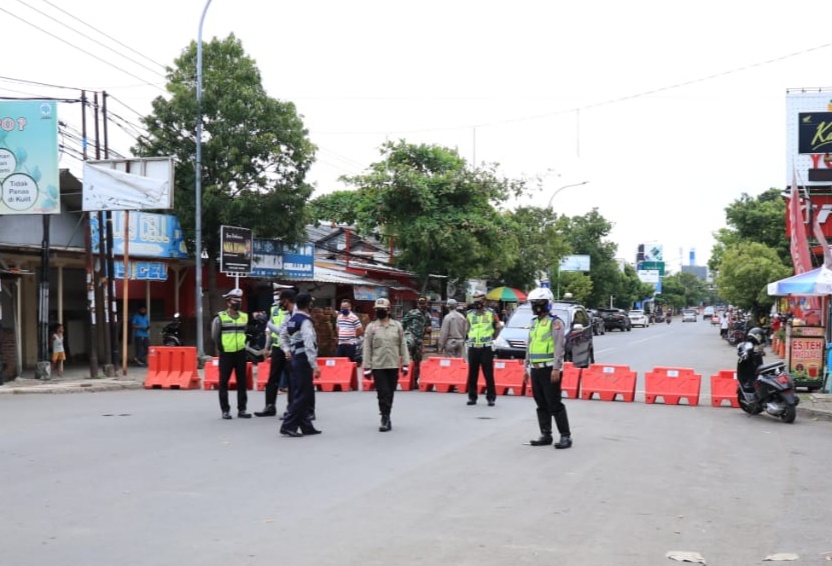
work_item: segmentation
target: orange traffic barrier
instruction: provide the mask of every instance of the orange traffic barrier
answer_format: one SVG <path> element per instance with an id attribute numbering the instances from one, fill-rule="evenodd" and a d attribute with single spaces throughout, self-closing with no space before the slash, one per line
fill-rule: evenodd
<path id="1" fill-rule="evenodd" d="M 259 391 L 264 391 L 266 387 L 269 377 L 271 365 L 271 359 L 267 356 L 265 360 L 257 365 L 257 370 L 256 389 Z"/>
<path id="2" fill-rule="evenodd" d="M 736 376 L 736 370 L 722 370 L 710 377 L 711 393 L 711 404 L 715 407 L 723 405 L 723 401 L 729 401 L 731 407 L 739 408 L 737 393 L 738 384 Z"/>
<path id="3" fill-rule="evenodd" d="M 659 367 L 645 373 L 645 402 L 649 404 L 655 403 L 657 398 L 661 397 L 665 405 L 678 405 L 682 398 L 687 400 L 688 405 L 697 406 L 699 402 L 701 379 L 701 375 L 695 373 L 693 369 L 689 368 Z"/>
<path id="4" fill-rule="evenodd" d="M 219 358 L 213 356 L 205 366 L 204 370 L 203 389 L 207 390 L 219 388 Z M 247 361 L 246 368 L 246 388 L 251 391 L 254 387 L 253 378 L 252 363 Z M 230 377 L 228 386 L 230 390 L 236 390 L 237 386 L 236 373 L 232 372 Z"/>
<path id="5" fill-rule="evenodd" d="M 399 370 L 398 383 L 399 388 L 404 391 L 409 391 L 413 389 L 413 372 L 414 362 L 411 361 L 408 367 L 408 372 L 406 375 Z M 363 377 L 363 369 L 359 368 L 362 374 L 362 391 L 375 391 L 375 383 L 372 377 Z"/>
<path id="6" fill-rule="evenodd" d="M 572 362 L 564 362 L 561 376 L 561 393 L 568 398 L 578 398 L 578 393 L 580 385 L 581 368 L 577 368 Z M 525 392 L 525 396 L 533 397 L 533 388 L 530 381 L 526 383 Z"/>
<path id="7" fill-rule="evenodd" d="M 146 389 L 156 388 L 179 389 L 198 389 L 200 380 L 197 367 L 197 355 L 195 347 L 168 347 L 152 346 L 148 352 L 148 370 L 144 385 Z"/>
<path id="8" fill-rule="evenodd" d="M 507 395 L 510 390 L 514 396 L 518 396 L 523 395 L 525 366 L 524 368 L 524 360 L 495 360 L 493 365 L 494 367 L 494 375 L 495 387 L 498 395 Z M 485 384 L 484 377 L 480 374 L 478 385 L 484 390 Z"/>
<path id="9" fill-rule="evenodd" d="M 468 365 L 467 361 L 461 358 L 430 357 L 421 362 L 419 386 L 421 392 L 432 390 L 444 392 L 454 391 L 464 394 L 467 390 L 467 383 Z"/>
<path id="10" fill-rule="evenodd" d="M 580 382 L 580 399 L 591 399 L 596 393 L 602 401 L 614 401 L 620 394 L 624 402 L 633 402 L 635 397 L 637 374 L 626 365 L 598 364 L 593 364 L 581 371 Z"/>
<path id="11" fill-rule="evenodd" d="M 321 372 L 320 377 L 313 382 L 319 391 L 329 392 L 336 391 L 348 391 L 351 389 L 357 389 L 357 379 L 356 368 L 357 364 L 346 357 L 333 357 L 331 358 L 317 358 L 318 366 Z"/>

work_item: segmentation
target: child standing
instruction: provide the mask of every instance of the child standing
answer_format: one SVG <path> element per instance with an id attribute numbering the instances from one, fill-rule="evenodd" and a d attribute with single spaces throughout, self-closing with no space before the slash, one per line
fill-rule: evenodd
<path id="1" fill-rule="evenodd" d="M 51 370 L 54 374 L 57 368 L 57 374 L 60 378 L 63 373 L 63 363 L 66 358 L 64 347 L 63 325 L 58 325 L 55 330 L 54 334 L 51 337 L 52 354 L 51 359 Z"/>

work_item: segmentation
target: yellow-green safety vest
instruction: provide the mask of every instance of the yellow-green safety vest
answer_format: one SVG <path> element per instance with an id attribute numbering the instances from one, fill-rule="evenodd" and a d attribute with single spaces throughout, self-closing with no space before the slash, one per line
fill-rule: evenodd
<path id="1" fill-rule="evenodd" d="M 220 321 L 220 334 L 222 349 L 223 352 L 231 353 L 243 350 L 245 346 L 246 337 L 245 332 L 248 321 L 248 317 L 246 313 L 241 312 L 236 319 L 232 318 L 225 310 L 218 314 Z"/>
<path id="2" fill-rule="evenodd" d="M 494 331 L 493 324 L 493 320 L 494 314 L 490 311 L 485 311 L 482 315 L 478 315 L 474 310 L 467 315 L 469 325 L 468 340 L 470 345 L 483 346 L 491 345 Z"/>
<path id="3" fill-rule="evenodd" d="M 271 318 L 272 322 L 275 326 L 280 327 L 285 319 L 287 312 L 282 309 L 277 305 L 273 305 L 271 308 Z M 275 346 L 279 346 L 278 339 L 279 341 L 279 335 L 275 332 L 271 332 L 272 341 Z"/>
<path id="4" fill-rule="evenodd" d="M 554 361 L 554 342 L 552 334 L 552 326 L 553 320 L 550 316 L 543 319 L 536 318 L 530 332 L 530 343 L 528 346 L 528 358 L 530 363 L 545 363 Z"/>

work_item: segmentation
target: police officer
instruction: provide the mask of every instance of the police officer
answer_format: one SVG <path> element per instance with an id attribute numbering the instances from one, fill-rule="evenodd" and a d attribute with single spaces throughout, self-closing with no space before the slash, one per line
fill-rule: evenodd
<path id="1" fill-rule="evenodd" d="M 234 289 L 222 296 L 226 299 L 227 309 L 217 314 L 212 323 L 211 335 L 219 353 L 219 400 L 223 419 L 230 420 L 231 416 L 228 398 L 228 384 L 233 370 L 235 372 L 237 383 L 237 396 L 238 418 L 251 418 L 251 414 L 246 412 L 247 402 L 246 378 L 247 356 L 245 348 L 248 317 L 246 313 L 241 312 L 243 292 L 239 289 Z"/>
<path id="2" fill-rule="evenodd" d="M 541 436 L 536 440 L 529 441 L 532 446 L 541 446 L 553 444 L 552 423 L 553 417 L 561 438 L 553 446 L 558 449 L 566 449 L 572 446 L 571 434 L 566 409 L 561 398 L 561 378 L 565 341 L 564 321 L 549 313 L 553 296 L 550 290 L 545 288 L 535 288 L 528 295 L 534 315 L 528 337 L 524 380 L 531 378 L 532 388 Z"/>
<path id="3" fill-rule="evenodd" d="M 265 408 L 261 411 L 253 413 L 258 417 L 271 417 L 277 415 L 276 402 L 280 380 L 286 368 L 286 357 L 280 346 L 280 332 L 283 325 L 289 318 L 291 314 L 289 310 L 295 295 L 293 291 L 289 290 L 280 291 L 275 287 L 275 301 L 271 308 L 268 324 L 269 333 L 265 348 L 270 358 L 270 368 L 268 380 L 265 389 Z"/>
<path id="4" fill-rule="evenodd" d="M 496 399 L 496 390 L 493 371 L 493 354 L 492 343 L 496 331 L 500 326 L 499 318 L 495 312 L 485 307 L 485 293 L 477 292 L 474 296 L 473 304 L 474 308 L 467 313 L 468 327 L 468 358 L 469 368 L 467 385 L 468 395 L 468 406 L 477 404 L 478 389 L 477 384 L 480 366 L 486 382 L 486 398 L 489 406 L 494 406 Z"/>
<path id="5" fill-rule="evenodd" d="M 291 366 L 291 381 L 292 399 L 280 429 L 282 435 L 292 437 L 320 434 L 320 430 L 315 429 L 310 419 L 314 394 L 313 380 L 321 376 L 317 363 L 317 339 L 314 325 L 310 316 L 311 296 L 306 293 L 297 295 L 295 303 L 296 309 L 283 328 L 281 335 L 281 345 Z"/>

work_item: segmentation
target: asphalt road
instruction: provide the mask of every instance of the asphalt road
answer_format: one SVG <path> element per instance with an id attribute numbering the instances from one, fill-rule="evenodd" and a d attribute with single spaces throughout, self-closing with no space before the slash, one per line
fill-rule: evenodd
<path id="1" fill-rule="evenodd" d="M 832 452 L 828 449 L 832 423 L 800 419 L 791 426 L 765 416 L 750 417 L 735 409 L 710 407 L 705 398 L 699 407 L 646 405 L 640 392 L 635 403 L 567 400 L 576 445 L 566 452 L 523 445 L 538 433 L 531 398 L 499 397 L 496 407 L 466 406 L 464 394 L 401 392 L 396 395 L 392 433 L 379 434 L 374 393 L 362 392 L 318 394 L 319 437 L 292 439 L 279 437 L 277 419 L 221 421 L 215 392 L 144 390 L 75 395 L 5 395 L 0 401 L 0 565 L 112 566 L 147 565 L 490 565 L 561 564 L 575 566 L 670 564 L 664 553 L 674 550 L 697 551 L 711 564 L 757 564 L 774 552 L 796 552 L 799 564 L 828 564 L 824 554 L 832 551 L 828 522 L 832 499 Z M 675 322 L 596 338 L 596 359 L 608 363 L 626 363 L 641 374 L 656 365 L 692 367 L 705 376 L 733 366 L 734 354 L 708 323 L 683 323 Z M 250 409 L 260 409 L 263 393 L 252 392 Z"/>

